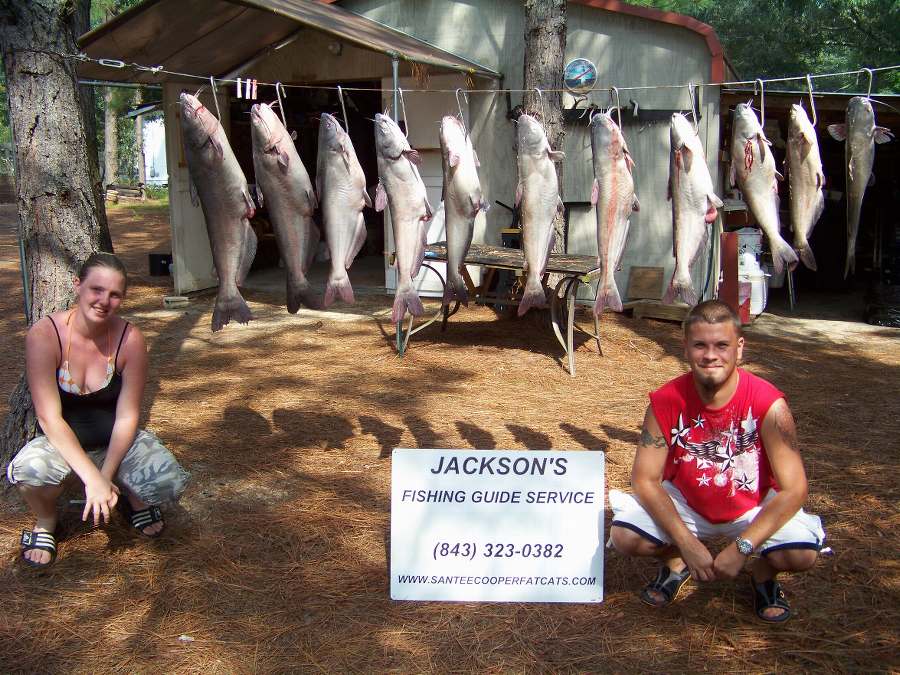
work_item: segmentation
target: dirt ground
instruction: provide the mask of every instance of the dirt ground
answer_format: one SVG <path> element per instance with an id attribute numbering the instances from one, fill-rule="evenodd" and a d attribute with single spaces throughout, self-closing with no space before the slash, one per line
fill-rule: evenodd
<path id="1" fill-rule="evenodd" d="M 32 522 L 14 497 L 0 514 L 0 672 L 264 672 L 739 671 L 897 671 L 900 667 L 900 487 L 900 332 L 848 321 L 846 311 L 829 311 L 828 321 L 766 314 L 747 331 L 746 366 L 784 389 L 796 416 L 811 489 L 807 509 L 822 516 L 832 550 L 808 574 L 783 577 L 796 616 L 782 627 L 755 622 L 747 579 L 691 586 L 672 607 L 657 612 L 640 604 L 636 592 L 654 573 L 653 566 L 607 554 L 604 603 L 597 605 L 500 604 L 392 602 L 389 597 L 390 453 L 393 447 L 604 450 L 609 488 L 626 488 L 647 391 L 683 371 L 677 325 L 608 314 L 602 319 L 603 356 L 590 341 L 579 344 L 576 378 L 567 376 L 545 314 L 530 313 L 524 320 L 500 320 L 487 308 L 461 310 L 445 334 L 435 325 L 415 336 L 406 358 L 396 357 L 386 316 L 390 298 L 370 293 L 355 310 L 287 315 L 280 292 L 261 287 L 247 293 L 257 320 L 210 333 L 212 295 L 194 298 L 184 310 L 163 309 L 169 279 L 148 276 L 147 253 L 170 250 L 165 211 L 121 205 L 110 210 L 114 245 L 133 271 L 125 315 L 147 335 L 151 366 L 142 424 L 158 433 L 194 477 L 180 505 L 167 511 L 166 537 L 151 542 L 131 535 L 119 520 L 95 531 L 66 514 L 57 564 L 42 574 L 17 564 L 19 532 Z M 24 327 L 13 209 L 0 211 L 0 333 L 0 415 L 22 368 Z"/>

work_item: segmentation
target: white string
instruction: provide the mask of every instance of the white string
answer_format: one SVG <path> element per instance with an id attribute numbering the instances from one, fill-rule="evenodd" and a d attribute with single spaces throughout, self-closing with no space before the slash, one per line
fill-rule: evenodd
<path id="1" fill-rule="evenodd" d="M 808 77 L 815 79 L 875 73 L 900 69 L 900 64 L 873 68 L 862 67 L 852 70 L 818 74 L 736 81 L 701 83 L 695 84 L 695 87 L 733 87 L 747 85 L 755 85 L 759 80 L 765 84 L 788 82 L 803 82 Z M 155 75 L 164 74 L 183 78 L 207 80 L 212 78 L 207 76 L 168 70 L 161 66 L 150 66 L 134 63 L 127 63 L 120 66 L 110 64 L 115 60 L 107 59 L 96 59 L 83 54 L 67 54 L 57 53 L 58 56 L 75 60 L 95 63 L 113 68 L 129 67 L 142 72 L 149 72 Z M 632 91 L 666 89 L 683 89 L 688 83 L 676 84 L 650 85 L 618 87 L 619 91 Z M 482 93 L 488 94 L 509 93 L 526 93 L 534 90 L 490 88 L 492 89 L 471 89 L 465 90 L 467 94 Z M 283 87 L 290 88 L 316 90 L 336 90 L 336 86 L 290 84 Z M 417 93 L 454 93 L 456 89 L 409 89 Z M 344 87 L 344 91 L 381 92 L 380 88 Z M 567 93 L 568 89 L 546 89 L 546 93 Z M 235 83 L 236 79 L 220 80 L 225 83 Z M 264 86 L 274 86 L 274 83 L 260 82 Z"/>

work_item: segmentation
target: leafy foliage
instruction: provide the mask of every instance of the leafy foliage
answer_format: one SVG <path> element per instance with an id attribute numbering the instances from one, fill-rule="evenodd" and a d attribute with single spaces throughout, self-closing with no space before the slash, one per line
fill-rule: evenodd
<path id="1" fill-rule="evenodd" d="M 895 0 L 701 0 L 697 2 L 686 0 L 630 0 L 635 3 L 690 15 L 712 26 L 722 42 L 727 56 L 742 79 L 782 77 L 888 66 L 900 64 L 900 4 Z M 822 90 L 865 90 L 868 82 L 863 75 L 857 83 L 852 76 L 816 80 L 815 87 Z M 900 69 L 876 74 L 873 91 L 900 93 Z M 783 88 L 798 89 L 798 82 L 784 83 Z"/>

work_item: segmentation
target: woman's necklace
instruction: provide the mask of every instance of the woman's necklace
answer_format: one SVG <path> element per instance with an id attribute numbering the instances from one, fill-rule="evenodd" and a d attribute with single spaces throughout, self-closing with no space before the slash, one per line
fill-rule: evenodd
<path id="1" fill-rule="evenodd" d="M 67 342 L 65 357 L 63 368 L 70 384 L 78 388 L 78 393 L 84 394 L 93 393 L 87 387 L 87 367 L 85 367 L 84 380 L 84 387 L 79 387 L 75 384 L 71 374 L 70 361 L 70 355 L 72 339 L 72 334 L 74 330 L 74 326 L 72 320 L 78 310 L 77 305 L 70 313 L 66 321 L 66 325 L 68 329 Z M 107 325 L 106 333 L 107 341 L 107 353 L 106 357 L 107 363 L 105 381 L 101 389 L 110 381 L 114 367 L 111 346 L 111 339 L 109 326 Z"/>

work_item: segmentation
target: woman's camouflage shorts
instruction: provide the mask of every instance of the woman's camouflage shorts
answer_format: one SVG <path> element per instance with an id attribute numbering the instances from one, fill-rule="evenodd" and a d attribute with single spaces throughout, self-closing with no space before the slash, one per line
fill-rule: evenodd
<path id="1" fill-rule="evenodd" d="M 118 468 L 115 481 L 149 505 L 156 505 L 177 500 L 184 490 L 190 477 L 156 435 L 146 430 L 138 430 L 134 441 Z M 7 476 L 10 483 L 38 487 L 58 485 L 70 475 L 71 468 L 62 456 L 49 442 L 46 436 L 40 434 L 23 447 L 8 465 Z M 86 451 L 88 455 L 98 468 L 102 465 L 106 449 Z"/>

